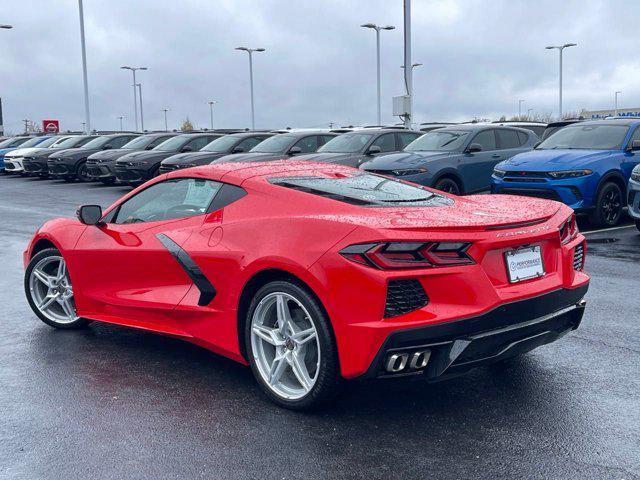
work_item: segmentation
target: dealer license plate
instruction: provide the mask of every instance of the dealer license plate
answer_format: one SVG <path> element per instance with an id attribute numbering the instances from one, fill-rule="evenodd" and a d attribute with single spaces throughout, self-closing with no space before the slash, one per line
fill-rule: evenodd
<path id="1" fill-rule="evenodd" d="M 534 246 L 530 247 L 522 248 L 512 251 L 505 252 L 505 259 L 510 282 L 513 283 L 529 279 L 543 276 L 545 273 L 540 246 Z"/>

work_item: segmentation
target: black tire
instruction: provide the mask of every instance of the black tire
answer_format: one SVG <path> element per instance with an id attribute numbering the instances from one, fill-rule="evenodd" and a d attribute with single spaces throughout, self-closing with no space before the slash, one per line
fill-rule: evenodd
<path id="1" fill-rule="evenodd" d="M 33 269 L 38 262 L 43 259 L 50 256 L 62 256 L 58 249 L 53 248 L 49 248 L 41 251 L 32 257 L 26 269 L 24 279 L 24 288 L 28 303 L 35 314 L 46 324 L 52 327 L 60 329 L 76 329 L 85 328 L 92 321 L 81 317 L 70 323 L 58 323 L 46 317 L 35 304 L 29 286 L 29 279 Z"/>
<path id="2" fill-rule="evenodd" d="M 448 193 L 455 195 L 461 195 L 462 191 L 460 186 L 454 179 L 447 177 L 438 180 L 435 184 L 433 188 Z"/>
<path id="3" fill-rule="evenodd" d="M 84 161 L 79 164 L 78 165 L 76 169 L 75 179 L 76 179 L 80 182 L 87 182 L 91 181 L 91 179 L 88 174 L 87 170 L 86 161 Z"/>
<path id="4" fill-rule="evenodd" d="M 318 408 L 333 398 L 337 392 L 340 381 L 337 349 L 329 320 L 315 297 L 304 287 L 288 281 L 274 281 L 260 288 L 251 301 L 245 320 L 245 343 L 248 359 L 254 376 L 261 389 L 270 400 L 278 405 L 288 409 L 297 410 L 310 410 Z M 259 371 L 254 357 L 251 339 L 251 319 L 260 301 L 266 296 L 276 292 L 283 292 L 292 296 L 302 303 L 312 317 L 317 331 L 320 347 L 320 364 L 316 381 L 312 388 L 304 397 L 294 400 L 286 399 L 274 393 L 263 379 Z"/>
<path id="5" fill-rule="evenodd" d="M 606 182 L 599 189 L 596 197 L 595 210 L 589 215 L 589 220 L 592 225 L 598 227 L 612 227 L 617 225 L 621 218 L 623 211 L 623 194 L 621 189 L 616 183 L 610 182 Z"/>

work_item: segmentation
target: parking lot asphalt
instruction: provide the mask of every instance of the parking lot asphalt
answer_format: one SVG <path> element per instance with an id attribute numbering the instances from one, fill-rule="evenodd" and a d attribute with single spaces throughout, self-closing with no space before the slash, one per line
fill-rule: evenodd
<path id="1" fill-rule="evenodd" d="M 317 414 L 302 414 L 279 409 L 261 396 L 248 369 L 198 347 L 174 339 L 97 323 L 82 331 L 55 331 L 40 322 L 28 307 L 23 295 L 21 254 L 34 230 L 48 218 L 73 215 L 78 203 L 108 204 L 129 189 L 5 176 L 0 176 L 0 376 L 0 479 L 193 479 L 197 478 L 324 479 L 340 478 L 399 479 L 435 478 L 640 479 L 640 234 L 631 227 L 589 235 L 587 270 L 593 277 L 582 327 L 555 343 L 541 348 L 521 358 L 477 370 L 466 376 L 433 385 L 417 380 L 352 382 L 332 405 Z"/>

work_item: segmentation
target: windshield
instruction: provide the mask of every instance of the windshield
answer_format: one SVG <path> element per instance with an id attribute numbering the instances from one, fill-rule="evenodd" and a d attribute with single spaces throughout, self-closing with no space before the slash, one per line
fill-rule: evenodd
<path id="1" fill-rule="evenodd" d="M 10 138 L 0 143 L 0 147 L 3 148 L 10 147 L 14 147 L 19 145 L 27 141 L 29 139 L 26 137 L 21 137 L 19 138 Z"/>
<path id="2" fill-rule="evenodd" d="M 629 127 L 624 125 L 576 125 L 565 127 L 559 130 L 542 142 L 537 148 L 542 150 L 551 149 L 576 149 L 605 150 L 620 149 L 627 133 Z"/>
<path id="3" fill-rule="evenodd" d="M 60 143 L 54 146 L 57 148 L 62 148 L 60 149 L 69 148 L 75 147 L 81 145 L 91 140 L 92 139 L 87 137 L 81 136 L 76 136 L 67 139 Z"/>
<path id="4" fill-rule="evenodd" d="M 200 151 L 223 153 L 227 152 L 239 141 L 238 137 L 230 136 L 224 136 L 214 140 L 201 149 Z"/>
<path id="5" fill-rule="evenodd" d="M 391 206 L 429 206 L 444 205 L 452 203 L 450 199 L 434 193 L 415 185 L 408 184 L 397 180 L 375 175 L 362 173 L 349 177 L 332 178 L 312 177 L 293 177 L 271 178 L 270 182 L 277 185 L 355 205 L 384 207 Z"/>
<path id="6" fill-rule="evenodd" d="M 428 133 L 420 137 L 405 147 L 404 151 L 452 151 L 461 150 L 471 132 L 464 130 L 436 130 Z"/>
<path id="7" fill-rule="evenodd" d="M 295 139 L 299 138 L 293 135 L 284 134 L 280 134 L 269 138 L 262 142 L 249 151 L 253 153 L 255 152 L 264 153 L 284 153 Z"/>
<path id="8" fill-rule="evenodd" d="M 178 150 L 194 137 L 186 135 L 180 135 L 175 137 L 168 139 L 152 149 L 152 150 L 167 151 L 176 151 Z"/>
<path id="9" fill-rule="evenodd" d="M 135 138 L 119 148 L 126 149 L 142 149 L 154 141 L 158 137 L 148 136 L 141 136 Z"/>
<path id="10" fill-rule="evenodd" d="M 84 147 L 82 148 L 89 149 L 99 149 L 103 146 L 109 141 L 110 141 L 112 137 L 106 136 L 102 136 L 95 138 L 82 146 Z"/>
<path id="11" fill-rule="evenodd" d="M 361 151 L 373 136 L 371 133 L 348 133 L 334 138 L 318 149 L 318 152 L 335 153 L 355 153 Z"/>
<path id="12" fill-rule="evenodd" d="M 32 147 L 38 145 L 44 141 L 42 137 L 34 137 L 21 144 L 20 145 L 21 148 L 25 148 Z"/>
<path id="13" fill-rule="evenodd" d="M 38 148 L 39 147 L 45 148 L 50 146 L 61 139 L 61 137 L 51 137 L 44 140 L 37 144 Z"/>

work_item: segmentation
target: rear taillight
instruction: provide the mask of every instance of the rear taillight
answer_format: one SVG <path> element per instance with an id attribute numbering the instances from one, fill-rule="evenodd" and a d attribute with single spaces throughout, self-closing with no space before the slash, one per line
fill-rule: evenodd
<path id="1" fill-rule="evenodd" d="M 572 214 L 567 220 L 560 225 L 559 232 L 561 244 L 564 245 L 570 242 L 576 238 L 579 232 L 576 220 L 575 214 Z"/>
<path id="2" fill-rule="evenodd" d="M 475 263 L 467 252 L 471 244 L 467 242 L 383 242 L 379 243 L 358 244 L 347 247 L 340 251 L 341 255 L 353 262 L 385 270 L 392 269 L 414 269 L 466 265 Z"/>

